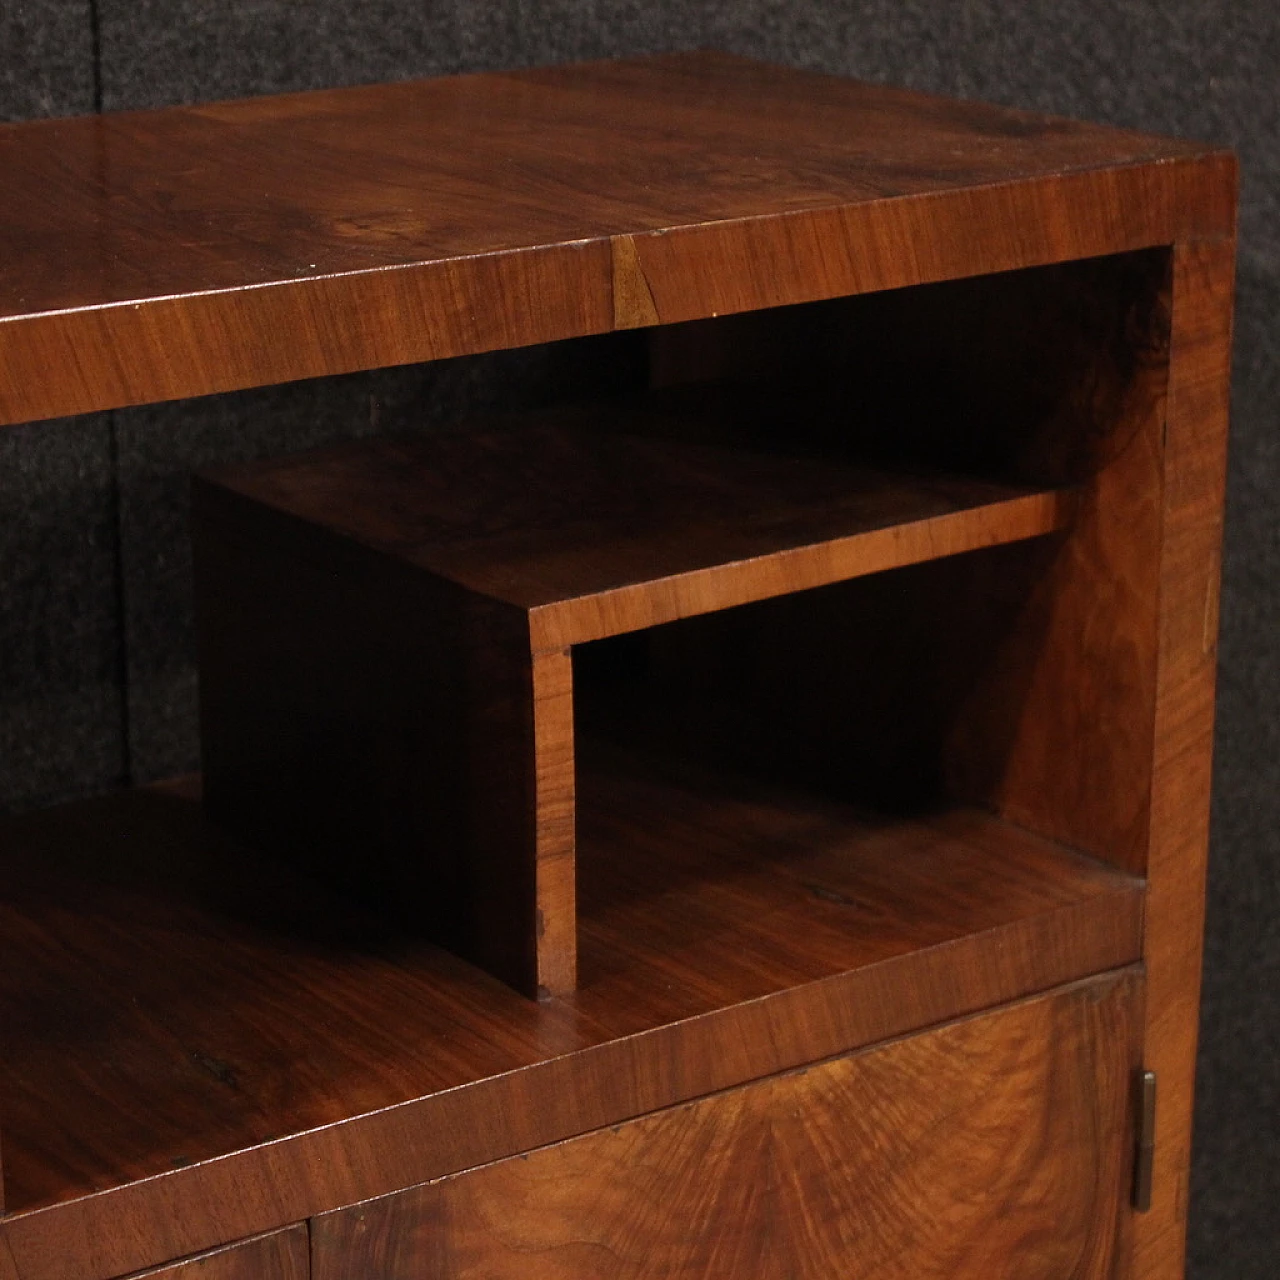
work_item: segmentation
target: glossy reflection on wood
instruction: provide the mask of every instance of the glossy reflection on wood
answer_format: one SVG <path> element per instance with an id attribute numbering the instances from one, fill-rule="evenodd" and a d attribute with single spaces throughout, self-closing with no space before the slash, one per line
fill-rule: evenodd
<path id="1" fill-rule="evenodd" d="M 309 1261 L 322 1277 L 833 1276 L 1177 1280 L 1182 1266 L 1203 895 L 1234 239 L 1235 160 L 1223 151 L 698 53 L 0 128 L 0 424 L 621 330 L 644 329 L 655 393 L 642 407 L 533 418 L 458 436 L 271 463 L 197 487 L 194 513 L 208 814 L 185 783 L 8 820 L 0 831 L 0 1124 L 6 1216 L 0 1218 L 0 1280 L 109 1280 L 150 1267 L 182 1280 L 302 1280 Z M 1131 1069 L 1160 1074 L 1152 1209 L 1127 1210 Z"/>
<path id="2" fill-rule="evenodd" d="M 1139 882 L 976 813 L 955 813 L 924 822 L 888 820 L 787 790 L 763 794 L 750 780 L 673 775 L 665 765 L 598 746 L 580 783 L 582 983 L 573 999 L 535 1002 L 231 843 L 202 822 L 191 791 L 153 790 L 22 819 L 4 828 L 3 992 L 8 1049 L 0 1066 L 0 1100 L 11 1216 L 0 1222 L 0 1238 L 24 1280 L 99 1280 L 336 1208 L 1131 962 L 1139 955 Z"/>
<path id="3" fill-rule="evenodd" d="M 941 556 L 1044 534 L 1065 527 L 1074 507 L 1070 490 L 1005 484 L 938 470 L 879 470 L 839 458 L 786 456 L 786 436 L 805 407 L 802 399 L 790 412 L 780 410 L 769 450 L 681 442 L 681 415 L 607 404 L 567 407 L 492 431 L 478 429 L 432 437 L 364 441 L 306 455 L 260 462 L 208 474 L 198 482 L 202 501 L 228 503 L 209 490 L 219 488 L 302 523 L 289 537 L 296 547 L 309 529 L 347 538 L 469 591 L 529 613 L 530 642 L 536 651 L 551 650 Z M 282 523 L 264 514 L 262 538 Z"/>
<path id="4" fill-rule="evenodd" d="M 232 1245 L 128 1277 L 127 1280 L 308 1280 L 310 1273 L 310 1242 L 307 1226 L 299 1226 Z"/>
<path id="5" fill-rule="evenodd" d="M 1130 1135 L 1129 1086 L 1137 1049 L 1141 981 L 1132 975 L 1098 982 L 714 1097 L 322 1218 L 313 1223 L 315 1280 L 382 1279 L 597 1280 L 603 1273 L 629 1280 L 659 1275 L 677 1280 L 824 1280 L 848 1274 L 885 1280 L 984 1280 L 993 1275 L 1016 1275 L 1024 1280 L 1112 1280 L 1119 1262 Z"/>
<path id="6" fill-rule="evenodd" d="M 705 52 L 621 62 L 380 86 L 0 128 L 0 163 L 8 192 L 0 217 L 0 424 L 115 407 L 835 296 L 1159 244 L 1228 227 L 1232 203 L 1223 176 L 1233 161 L 1214 149 L 975 104 L 960 104 Z"/>

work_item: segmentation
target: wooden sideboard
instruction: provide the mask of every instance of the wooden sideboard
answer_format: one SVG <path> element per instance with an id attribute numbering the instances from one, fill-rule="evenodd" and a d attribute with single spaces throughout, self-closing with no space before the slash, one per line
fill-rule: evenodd
<path id="1" fill-rule="evenodd" d="M 644 358 L 642 383 L 615 395 L 212 471 L 192 489 L 205 774 L 6 820 L 1 832 L 0 1280 L 328 1280 L 931 1277 L 1170 1280 L 1182 1274 L 1204 887 L 1234 250 L 1236 161 L 1217 149 L 698 53 L 0 127 L 0 424 L 15 423 L 629 330 Z"/>

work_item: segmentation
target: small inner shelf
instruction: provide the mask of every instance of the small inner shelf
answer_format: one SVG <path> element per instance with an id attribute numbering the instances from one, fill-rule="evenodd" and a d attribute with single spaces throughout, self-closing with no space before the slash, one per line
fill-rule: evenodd
<path id="1" fill-rule="evenodd" d="M 288 1207 L 298 1217 L 379 1192 L 382 1175 L 406 1184 L 600 1124 L 1134 961 L 1140 947 L 1141 882 L 977 811 L 956 809 L 921 818 L 886 817 L 748 779 L 688 771 L 630 748 L 594 743 L 581 769 L 579 824 L 581 987 L 572 996 L 535 1003 L 431 944 L 410 937 L 292 871 L 265 862 L 206 823 L 194 779 L 9 820 L 3 828 L 2 989 L 6 1017 L 0 1100 L 7 1210 L 19 1215 L 120 1186 L 147 1213 L 161 1203 L 173 1179 L 270 1176 L 310 1199 Z M 473 1134 L 437 1125 L 432 1100 L 471 1083 L 486 1123 Z M 639 1095 L 625 1065 L 639 1049 L 635 1036 L 683 1067 Z M 563 1131 L 528 1129 L 526 1096 L 564 1095 Z M 333 1159 L 332 1142 L 342 1149 L 343 1185 L 285 1175 Z M 737 1041 L 743 1019 L 765 1019 L 771 1034 Z M 618 1082 L 602 1094 L 589 1081 L 598 1077 Z M 391 1160 L 385 1124 L 399 1134 Z M 230 1166 L 201 1163 L 239 1152 Z M 717 1051 L 693 1052 L 700 1036 Z M 791 1023 L 807 1028 L 792 1044 Z"/>
<path id="2" fill-rule="evenodd" d="M 679 418 L 628 405 L 581 405 L 536 415 L 514 425 L 406 439 L 369 441 L 215 472 L 204 495 L 230 491 L 392 556 L 475 593 L 528 611 L 534 648 L 558 648 L 918 562 L 1046 534 L 1069 523 L 1075 494 L 1069 489 L 1037 489 L 969 477 L 874 469 L 833 457 L 788 456 L 785 447 L 765 451 L 678 439 Z"/>
<path id="3" fill-rule="evenodd" d="M 240 465 L 197 478 L 193 493 L 205 782 L 210 813 L 248 842 L 332 880 L 535 998 L 575 990 L 579 927 L 575 790 L 592 766 L 575 744 L 575 720 L 610 712 L 575 675 L 586 649 L 648 639 L 710 617 L 728 618 L 786 597 L 808 604 L 823 588 L 1030 540 L 1067 527 L 1075 509 L 1075 490 L 1020 487 L 971 476 L 871 467 L 848 457 L 858 438 L 843 420 L 816 442 L 802 401 L 767 407 L 764 431 L 727 398 L 728 423 L 698 417 L 692 396 L 661 397 L 570 406 L 461 431 L 355 442 L 313 453 Z M 666 649 L 631 690 L 657 734 L 657 757 L 681 737 L 674 724 L 702 719 L 701 688 L 751 647 L 750 632 L 732 633 L 716 648 Z M 740 739 L 768 738 L 770 720 L 734 698 L 753 720 Z M 778 631 L 783 648 L 812 627 L 804 617 Z M 838 655 L 851 633 L 832 639 Z"/>

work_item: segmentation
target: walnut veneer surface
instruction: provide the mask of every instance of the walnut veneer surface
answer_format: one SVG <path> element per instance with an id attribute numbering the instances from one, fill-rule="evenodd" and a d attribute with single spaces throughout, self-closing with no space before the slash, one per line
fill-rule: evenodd
<path id="1" fill-rule="evenodd" d="M 0 422 L 22 421 L 871 290 L 1232 232 L 1234 159 L 1218 150 L 1003 109 L 948 101 L 704 53 L 0 127 L 0 162 L 9 192 L 0 219 Z"/>
<path id="2" fill-rule="evenodd" d="M 442 638 L 424 607 L 389 670 L 416 680 L 412 640 L 467 652 L 476 751 L 462 763 L 424 753 L 480 796 L 489 869 L 541 867 L 557 877 L 547 956 L 579 955 L 533 973 L 527 928 L 500 965 L 557 995 L 537 1003 L 379 914 L 231 839 L 201 816 L 193 782 L 28 816 L 3 826 L 0 1280 L 104 1280 L 153 1267 L 173 1276 L 330 1275 L 341 1248 L 407 1275 L 428 1256 L 465 1268 L 494 1203 L 523 1205 L 492 1273 L 541 1240 L 548 1275 L 587 1275 L 572 1246 L 546 1226 L 602 1204 L 629 1249 L 636 1211 L 625 1188 L 730 1117 L 760 1178 L 829 1158 L 872 1179 L 912 1121 L 890 1107 L 842 1153 L 816 1149 L 788 1117 L 879 1079 L 909 1081 L 960 1153 L 969 1131 L 927 1086 L 938 1045 L 987 1045 L 1019 1161 L 1049 1188 L 1078 1160 L 1103 1172 L 1061 1215 L 1019 1217 L 1061 1274 L 1176 1280 L 1182 1265 L 1203 903 L 1234 250 L 1235 159 L 1222 150 L 822 77 L 705 52 L 0 128 L 0 425 L 635 327 L 648 329 L 656 384 L 752 372 L 784 394 L 807 379 L 805 307 L 876 299 L 819 321 L 859 349 L 886 402 L 946 383 L 927 431 L 906 434 L 914 462 L 961 463 L 940 492 L 892 488 L 887 509 L 831 511 L 821 469 L 762 474 L 739 456 L 668 513 L 686 535 L 650 531 L 643 559 L 695 584 L 687 599 L 625 564 L 625 536 L 604 512 L 584 534 L 556 515 L 540 543 L 460 541 L 459 576 L 536 562 L 551 578 L 514 584 L 509 599 L 563 613 L 537 647 L 501 590 Z M 719 694 L 757 710 L 783 689 L 791 723 L 883 782 L 913 751 L 930 766 L 914 812 L 869 810 L 787 775 L 788 737 L 739 736 L 777 778 L 672 767 L 653 700 L 634 740 L 596 750 L 574 723 L 610 710 L 576 674 L 596 638 L 670 622 L 684 631 L 654 638 L 656 669 L 683 679 L 720 654 Z M 325 594 L 329 565 L 242 537 L 209 580 L 263 588 L 210 652 L 220 681 L 248 636 L 288 663 L 289 580 L 340 641 L 396 614 L 395 532 L 353 595 Z M 1154 1197 L 1149 1213 L 1129 1209 L 1126 1073 L 1140 1063 L 1160 1074 Z M 853 1255 L 829 1221 L 784 1238 L 766 1212 L 737 1239 L 763 1275 Z M 386 783 L 398 700 L 357 670 L 333 687 L 379 721 L 370 775 Z M 658 1223 L 643 1227 L 690 1276 L 726 1274 L 722 1212 L 683 1256 Z M 1036 447 L 1004 454 L 999 478 L 975 468 L 984 415 Z M 360 1245 L 352 1205 L 454 1175 L 458 1180 L 370 1210 L 394 1235 Z M 700 495 L 718 493 L 722 522 L 758 505 L 767 478 L 772 525 L 707 534 Z M 702 445 L 626 454 L 680 487 Z M 601 1178 L 600 1199 L 546 1200 L 542 1168 Z M 222 703 L 212 733 L 254 724 L 253 690 Z M 953 1212 L 1003 1166 L 983 1142 Z M 1040 474 L 1066 437 L 1088 464 L 1068 475 Z M 796 1078 L 768 1078 L 902 1035 L 911 1037 Z M 885 1201 L 910 1214 L 909 1168 L 893 1164 Z M 276 822 L 305 793 L 288 780 L 262 802 Z M 564 454 L 568 437 L 526 425 L 509 455 L 536 441 Z M 527 882 L 494 882 L 532 920 Z M 708 1188 L 735 1205 L 731 1173 Z"/>

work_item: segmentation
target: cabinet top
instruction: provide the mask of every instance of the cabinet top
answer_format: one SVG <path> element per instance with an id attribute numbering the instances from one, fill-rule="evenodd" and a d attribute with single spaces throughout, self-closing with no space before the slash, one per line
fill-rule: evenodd
<path id="1" fill-rule="evenodd" d="M 1235 158 L 1219 149 L 978 104 L 947 100 L 705 52 L 317 92 L 154 111 L 0 126 L 0 424 L 764 307 L 1233 233 Z"/>

